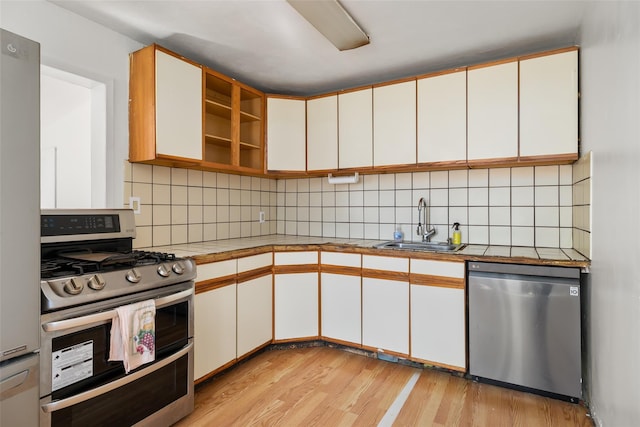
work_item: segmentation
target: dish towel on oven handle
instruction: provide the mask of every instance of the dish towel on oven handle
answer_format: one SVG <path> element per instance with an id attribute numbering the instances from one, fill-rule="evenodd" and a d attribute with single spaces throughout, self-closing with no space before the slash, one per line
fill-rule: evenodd
<path id="1" fill-rule="evenodd" d="M 116 308 L 117 315 L 112 319 L 109 361 L 123 361 L 126 373 L 146 363 L 154 361 L 155 357 L 155 300 L 146 300 L 140 302 Z"/>

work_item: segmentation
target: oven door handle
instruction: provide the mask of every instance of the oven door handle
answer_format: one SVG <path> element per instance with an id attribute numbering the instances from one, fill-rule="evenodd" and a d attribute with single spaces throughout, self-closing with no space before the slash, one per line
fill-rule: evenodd
<path id="1" fill-rule="evenodd" d="M 172 363 L 187 354 L 193 347 L 193 343 L 190 341 L 187 345 L 177 352 L 170 356 L 155 363 L 150 366 L 119 379 L 104 385 L 96 388 L 65 399 L 55 401 L 41 405 L 41 409 L 46 413 L 50 413 L 75 405 L 104 394 L 130 383 L 158 370 Z"/>
<path id="2" fill-rule="evenodd" d="M 101 312 L 85 316 L 57 321 L 49 322 L 42 325 L 43 330 L 46 332 L 52 332 L 70 329 L 76 327 L 81 327 L 100 322 L 112 320 L 117 314 L 117 310 L 110 310 Z M 156 298 L 155 301 L 156 308 L 162 307 L 192 295 L 194 290 L 191 288 L 186 290 L 162 297 Z"/>

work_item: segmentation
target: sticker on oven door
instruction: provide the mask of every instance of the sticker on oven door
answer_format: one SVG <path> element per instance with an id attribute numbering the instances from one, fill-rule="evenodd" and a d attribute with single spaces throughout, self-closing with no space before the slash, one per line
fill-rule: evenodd
<path id="1" fill-rule="evenodd" d="M 570 286 L 570 296 L 579 296 L 579 287 L 575 286 Z"/>
<path id="2" fill-rule="evenodd" d="M 52 392 L 75 383 L 93 375 L 93 341 L 90 340 L 58 351 L 52 352 Z"/>

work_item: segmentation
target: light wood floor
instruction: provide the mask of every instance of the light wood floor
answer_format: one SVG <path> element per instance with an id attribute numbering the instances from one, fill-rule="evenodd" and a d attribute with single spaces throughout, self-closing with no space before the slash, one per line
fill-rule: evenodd
<path id="1" fill-rule="evenodd" d="M 420 376 L 394 422 L 393 426 L 555 426 L 593 426 L 583 406 L 489 385 L 472 382 L 446 373 L 391 363 L 328 347 L 304 348 L 266 351 L 239 365 L 223 375 L 196 387 L 195 411 L 175 426 L 377 426 L 411 377 L 417 372 Z"/>

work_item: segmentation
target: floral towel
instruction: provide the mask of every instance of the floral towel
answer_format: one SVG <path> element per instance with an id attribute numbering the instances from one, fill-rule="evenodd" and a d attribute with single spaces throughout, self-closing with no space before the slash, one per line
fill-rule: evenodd
<path id="1" fill-rule="evenodd" d="M 126 373 L 146 363 L 154 361 L 155 357 L 155 303 L 153 299 L 116 308 L 117 316 L 112 320 L 109 361 L 123 361 Z"/>

